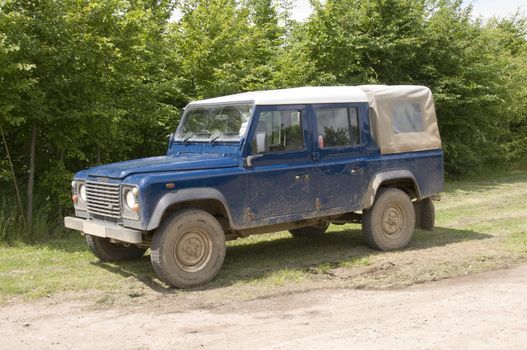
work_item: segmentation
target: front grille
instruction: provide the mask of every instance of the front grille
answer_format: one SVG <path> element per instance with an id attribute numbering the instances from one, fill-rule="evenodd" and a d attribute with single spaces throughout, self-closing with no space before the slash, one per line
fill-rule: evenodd
<path id="1" fill-rule="evenodd" d="M 86 191 L 88 212 L 92 214 L 101 215 L 106 217 L 119 218 L 121 217 L 120 199 L 120 185 L 115 183 L 110 183 L 94 182 L 86 181 Z"/>

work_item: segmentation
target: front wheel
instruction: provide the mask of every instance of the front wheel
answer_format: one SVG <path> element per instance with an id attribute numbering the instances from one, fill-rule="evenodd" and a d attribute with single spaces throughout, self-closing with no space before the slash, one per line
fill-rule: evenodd
<path id="1" fill-rule="evenodd" d="M 218 273 L 222 266 L 226 251 L 225 236 L 221 224 L 213 216 L 206 212 L 198 209 L 184 209 L 175 213 L 167 219 L 153 237 L 151 252 L 151 259 L 153 267 L 160 279 L 173 287 L 186 288 L 202 285 L 213 279 Z"/>
<path id="2" fill-rule="evenodd" d="M 407 246 L 413 234 L 415 227 L 415 216 L 414 207 L 409 196 L 401 190 L 394 188 L 388 188 L 382 190 L 377 197 L 372 208 L 363 211 L 362 231 L 369 246 L 378 250 L 393 250 L 403 248 Z"/>
<path id="3" fill-rule="evenodd" d="M 120 243 L 113 243 L 107 238 L 93 236 L 86 234 L 86 241 L 90 249 L 100 260 L 105 262 L 130 260 L 137 259 L 143 256 L 146 250 L 145 248 L 141 248 L 133 245 L 126 246 Z"/>

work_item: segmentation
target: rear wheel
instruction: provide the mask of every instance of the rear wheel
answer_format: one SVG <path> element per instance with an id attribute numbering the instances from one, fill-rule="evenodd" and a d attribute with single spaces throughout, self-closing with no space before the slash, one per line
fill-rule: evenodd
<path id="1" fill-rule="evenodd" d="M 414 206 L 416 218 L 416 227 L 421 229 L 430 231 L 434 230 L 435 226 L 435 208 L 431 198 L 426 198 L 420 201 L 414 202 Z"/>
<path id="2" fill-rule="evenodd" d="M 145 248 L 140 248 L 133 245 L 126 246 L 121 243 L 112 243 L 108 238 L 86 235 L 86 241 L 91 251 L 102 261 L 108 262 L 111 261 L 118 261 L 138 259 L 143 256 L 146 250 Z"/>
<path id="3" fill-rule="evenodd" d="M 224 232 L 220 223 L 211 215 L 204 211 L 196 209 L 185 209 L 175 213 L 169 217 L 154 235 L 151 250 L 151 259 L 154 269 L 161 280 L 174 287 L 185 288 L 198 286 L 206 283 L 213 279 L 219 272 L 224 260 L 226 249 Z"/>
<path id="4" fill-rule="evenodd" d="M 373 248 L 379 250 L 392 250 L 404 248 L 409 242 L 413 234 L 415 227 L 415 214 L 414 207 L 409 196 L 401 190 L 394 188 L 382 189 L 376 199 L 372 208 L 364 210 L 362 228 L 364 236 L 368 244 Z"/>
<path id="5" fill-rule="evenodd" d="M 289 230 L 292 236 L 296 238 L 307 237 L 319 236 L 324 234 L 329 226 L 329 223 L 325 223 L 323 224 L 305 227 Z"/>

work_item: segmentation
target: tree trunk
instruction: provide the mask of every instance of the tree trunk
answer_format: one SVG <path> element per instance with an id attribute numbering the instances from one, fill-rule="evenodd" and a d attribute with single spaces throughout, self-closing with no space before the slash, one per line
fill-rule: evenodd
<path id="1" fill-rule="evenodd" d="M 97 143 L 97 152 L 96 159 L 97 165 L 101 164 L 101 152 L 100 147 Z"/>
<path id="2" fill-rule="evenodd" d="M 31 139 L 30 154 L 30 164 L 28 184 L 27 191 L 27 212 L 26 219 L 27 227 L 30 233 L 32 230 L 33 208 L 33 192 L 35 172 L 35 151 L 36 145 L 37 127 L 35 122 L 33 122 L 32 129 Z"/>
<path id="3" fill-rule="evenodd" d="M 56 198 L 57 200 L 58 209 L 59 215 L 59 219 L 62 219 L 63 217 L 63 213 L 62 204 L 60 200 L 60 196 L 58 194 Z M 61 148 L 60 153 L 60 162 L 61 166 L 64 166 L 64 150 L 65 149 Z"/>
<path id="4" fill-rule="evenodd" d="M 0 123 L 0 133 L 2 137 L 6 152 L 8 161 L 13 179 L 14 186 L 17 199 L 22 219 L 24 216 L 24 210 L 19 189 L 13 164 L 11 158 L 7 142 L 3 129 L 2 125 Z"/>

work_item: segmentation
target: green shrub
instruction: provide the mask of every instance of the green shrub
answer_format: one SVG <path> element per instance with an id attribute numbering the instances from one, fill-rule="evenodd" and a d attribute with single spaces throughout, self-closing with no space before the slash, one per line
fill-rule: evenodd
<path id="1" fill-rule="evenodd" d="M 15 201 L 10 198 L 4 198 L 0 200 L 0 242 L 6 243 L 23 242 L 32 243 L 62 236 L 65 231 L 62 224 L 63 219 L 51 214 L 50 205 L 42 202 L 41 205 L 37 205 L 34 214 L 33 225 L 31 231 L 27 228 L 23 217 Z"/>

